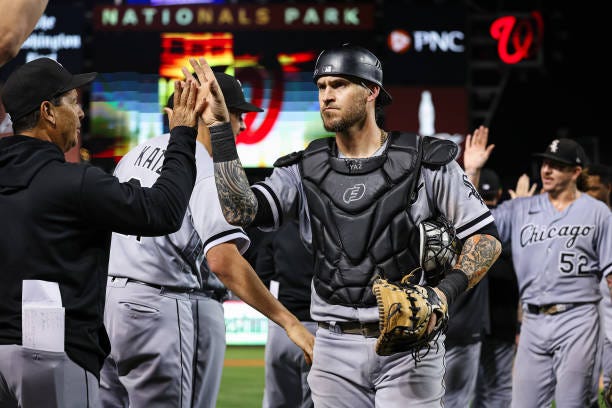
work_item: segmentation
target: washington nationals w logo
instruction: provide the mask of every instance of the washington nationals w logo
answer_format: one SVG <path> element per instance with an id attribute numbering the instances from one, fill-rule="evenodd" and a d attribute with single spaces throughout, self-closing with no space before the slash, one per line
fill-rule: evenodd
<path id="1" fill-rule="evenodd" d="M 497 48 L 500 59 L 505 63 L 510 64 L 514 64 L 532 57 L 538 53 L 542 45 L 543 29 L 543 20 L 540 12 L 534 11 L 528 17 L 518 18 L 512 15 L 500 17 L 493 22 L 490 27 L 490 33 L 493 38 L 499 42 Z"/>

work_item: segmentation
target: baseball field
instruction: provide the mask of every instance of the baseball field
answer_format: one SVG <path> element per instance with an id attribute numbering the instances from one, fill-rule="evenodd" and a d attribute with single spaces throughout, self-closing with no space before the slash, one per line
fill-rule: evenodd
<path id="1" fill-rule="evenodd" d="M 244 347 L 232 346 L 228 346 L 226 353 L 225 364 L 218 401 L 217 408 L 260 408 L 262 400 L 264 385 L 264 350 L 263 346 Z M 600 408 L 605 408 L 605 405 L 600 397 Z"/>
<path id="2" fill-rule="evenodd" d="M 262 401 L 264 385 L 264 346 L 243 347 L 233 346 L 228 346 L 227 348 L 224 368 L 218 401 L 217 408 L 260 408 Z"/>

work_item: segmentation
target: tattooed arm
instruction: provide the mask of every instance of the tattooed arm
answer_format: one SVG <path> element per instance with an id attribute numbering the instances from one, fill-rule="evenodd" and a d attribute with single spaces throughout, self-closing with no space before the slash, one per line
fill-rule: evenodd
<path id="1" fill-rule="evenodd" d="M 461 253 L 452 271 L 448 272 L 438 285 L 434 290 L 445 299 L 449 306 L 460 294 L 473 287 L 480 281 L 499 256 L 501 252 L 501 243 L 496 237 L 485 233 L 480 233 L 468 237 L 463 245 Z"/>
<path id="2" fill-rule="evenodd" d="M 459 269 L 467 275 L 468 281 L 468 288 L 474 287 L 484 276 L 488 270 L 498 258 L 501 252 L 501 244 L 499 240 L 491 235 L 481 234 L 476 234 L 467 239 L 463 246 L 462 251 L 454 268 Z"/>
<path id="3" fill-rule="evenodd" d="M 215 181 L 219 200 L 223 214 L 229 224 L 245 227 L 253 221 L 257 212 L 258 206 L 257 200 L 249 185 L 248 178 L 238 158 L 231 161 L 215 162 L 214 169 Z"/>
<path id="4" fill-rule="evenodd" d="M 229 224 L 245 227 L 253 221 L 258 209 L 258 203 L 256 197 L 250 188 L 249 182 L 238 156 L 235 143 L 235 139 L 230 126 L 225 128 L 210 127 L 212 153 L 214 165 L 214 174 L 218 197 L 224 217 Z"/>

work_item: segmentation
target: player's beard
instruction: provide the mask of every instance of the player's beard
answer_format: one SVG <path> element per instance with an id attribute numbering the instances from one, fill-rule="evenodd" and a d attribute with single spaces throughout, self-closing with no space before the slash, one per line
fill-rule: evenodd
<path id="1" fill-rule="evenodd" d="M 346 131 L 356 124 L 361 123 L 366 119 L 366 104 L 362 103 L 354 102 L 345 109 L 338 112 L 344 112 L 344 115 L 331 117 L 326 117 L 323 111 L 321 112 L 321 116 L 325 130 L 331 132 L 341 133 Z"/>

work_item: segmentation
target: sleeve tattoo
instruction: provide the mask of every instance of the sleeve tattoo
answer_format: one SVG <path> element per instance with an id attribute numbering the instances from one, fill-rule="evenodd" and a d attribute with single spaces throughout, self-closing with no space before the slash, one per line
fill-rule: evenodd
<path id="1" fill-rule="evenodd" d="M 501 243 L 495 238 L 489 235 L 483 234 L 477 234 L 468 238 L 464 244 L 455 268 L 462 270 L 468 276 L 468 288 L 474 287 L 484 276 L 488 270 L 498 258 L 501 252 Z"/>
<path id="2" fill-rule="evenodd" d="M 239 160 L 234 160 L 230 161 L 220 162 L 214 164 L 214 174 L 218 197 L 224 217 L 229 224 L 245 227 L 253 221 L 257 212 L 258 206 L 257 200 L 254 194 L 251 190 L 247 176 Z"/>

